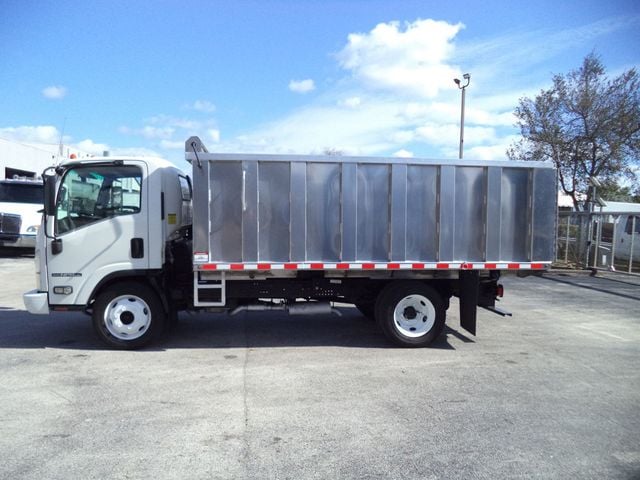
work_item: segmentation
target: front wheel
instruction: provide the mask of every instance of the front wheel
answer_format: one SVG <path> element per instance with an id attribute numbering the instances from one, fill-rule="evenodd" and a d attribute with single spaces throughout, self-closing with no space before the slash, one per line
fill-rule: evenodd
<path id="1" fill-rule="evenodd" d="M 162 304 L 156 293 L 148 285 L 126 282 L 113 285 L 109 287 L 97 297 L 93 310 L 93 326 L 100 339 L 110 346 L 122 349 L 134 349 L 142 347 L 156 339 L 164 329 L 166 317 Z"/>
<path id="2" fill-rule="evenodd" d="M 404 347 L 424 347 L 433 342 L 441 333 L 444 327 L 446 314 L 442 296 L 434 289 L 427 285 L 420 282 L 409 281 L 407 282 L 391 283 L 381 292 L 376 302 L 376 320 L 388 339 L 397 345 Z"/>

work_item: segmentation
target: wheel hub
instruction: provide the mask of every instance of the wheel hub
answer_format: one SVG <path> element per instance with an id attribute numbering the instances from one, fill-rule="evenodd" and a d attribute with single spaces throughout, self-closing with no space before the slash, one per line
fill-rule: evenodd
<path id="1" fill-rule="evenodd" d="M 114 298 L 107 306 L 104 313 L 104 324 L 109 333 L 120 340 L 133 340 L 142 336 L 148 329 L 151 323 L 151 310 L 145 301 L 141 298 L 136 296 L 127 295 Z"/>
<path id="2" fill-rule="evenodd" d="M 405 308 L 403 314 L 406 319 L 411 320 L 415 319 L 417 317 L 417 313 L 414 307 L 410 306 L 410 307 Z"/>
<path id="3" fill-rule="evenodd" d="M 408 337 L 416 338 L 426 335 L 433 327 L 435 323 L 435 307 L 427 297 L 417 294 L 406 296 L 397 303 L 393 313 L 395 325 L 399 332 Z"/>
<path id="4" fill-rule="evenodd" d="M 120 321 L 125 325 L 129 325 L 133 322 L 135 317 L 134 316 L 130 311 L 124 311 L 120 316 Z"/>

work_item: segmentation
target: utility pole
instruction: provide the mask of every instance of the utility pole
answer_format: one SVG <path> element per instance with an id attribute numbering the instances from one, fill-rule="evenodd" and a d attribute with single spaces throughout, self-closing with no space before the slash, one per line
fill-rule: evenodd
<path id="1" fill-rule="evenodd" d="M 463 76 L 463 80 L 466 80 L 466 82 L 463 86 L 460 79 L 456 78 L 453 80 L 461 91 L 461 110 L 460 133 L 459 156 L 459 160 L 463 158 L 464 129 L 465 98 L 466 87 L 468 87 L 470 82 L 470 74 L 466 72 Z"/>

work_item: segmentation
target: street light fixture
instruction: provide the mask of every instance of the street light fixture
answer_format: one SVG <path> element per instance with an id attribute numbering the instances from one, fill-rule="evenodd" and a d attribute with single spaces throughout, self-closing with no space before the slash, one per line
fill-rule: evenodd
<path id="1" fill-rule="evenodd" d="M 468 87 L 470 82 L 470 73 L 465 73 L 462 78 L 467 82 L 464 84 L 462 84 L 461 80 L 457 78 L 454 79 L 454 81 L 460 90 L 462 91 L 461 96 L 461 110 L 460 133 L 459 159 L 463 158 L 464 127 L 465 98 L 466 87 Z"/>

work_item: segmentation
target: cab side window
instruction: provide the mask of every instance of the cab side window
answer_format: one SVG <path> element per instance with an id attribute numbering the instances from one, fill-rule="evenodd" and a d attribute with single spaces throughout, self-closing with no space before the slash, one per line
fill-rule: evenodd
<path id="1" fill-rule="evenodd" d="M 56 207 L 56 230 L 59 235 L 101 220 L 112 217 L 139 213 L 141 208 L 141 195 L 142 175 L 141 168 L 134 166 L 84 166 L 70 169 L 65 175 L 58 196 Z"/>

